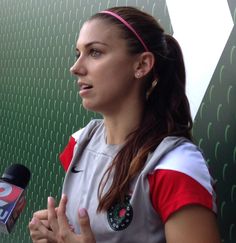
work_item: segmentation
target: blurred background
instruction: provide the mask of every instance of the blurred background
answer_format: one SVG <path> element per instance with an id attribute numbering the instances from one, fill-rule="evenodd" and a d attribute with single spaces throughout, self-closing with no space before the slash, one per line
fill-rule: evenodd
<path id="1" fill-rule="evenodd" d="M 156 17 L 167 33 L 175 34 L 175 24 L 172 22 L 171 1 L 159 0 L 68 0 L 0 0 L 0 174 L 12 163 L 21 163 L 27 166 L 32 172 L 32 177 L 27 192 L 27 204 L 11 235 L 0 234 L 0 243 L 24 243 L 31 242 L 27 226 L 33 212 L 46 207 L 47 198 L 50 194 L 59 200 L 64 176 L 64 172 L 57 157 L 67 143 L 70 135 L 88 123 L 92 119 L 100 116 L 84 110 L 78 95 L 74 77 L 69 72 L 69 68 L 75 60 L 75 43 L 80 29 L 84 21 L 92 14 L 109 7 L 121 5 L 127 5 L 136 6 L 150 13 Z M 223 0 L 227 6 L 232 23 L 232 27 L 226 36 L 225 42 L 215 66 L 204 91 L 191 90 L 188 94 L 190 99 L 198 92 L 201 98 L 200 103 L 193 108 L 194 124 L 193 132 L 196 143 L 203 149 L 211 172 L 216 181 L 216 188 L 218 196 L 218 219 L 223 243 L 236 243 L 236 107 L 236 0 Z M 183 7 L 184 1 L 180 1 L 180 6 L 176 11 L 186 13 L 189 7 Z M 184 27 L 186 36 L 192 27 L 187 18 Z M 209 13 L 209 20 L 214 10 L 214 2 Z M 223 16 L 219 16 L 222 24 L 226 28 Z M 201 19 L 201 11 L 197 14 Z M 208 38 L 205 34 L 201 39 Z M 207 58 L 207 52 L 202 58 Z M 219 28 L 218 25 L 211 28 Z M 198 83 L 201 87 L 201 79 Z"/>

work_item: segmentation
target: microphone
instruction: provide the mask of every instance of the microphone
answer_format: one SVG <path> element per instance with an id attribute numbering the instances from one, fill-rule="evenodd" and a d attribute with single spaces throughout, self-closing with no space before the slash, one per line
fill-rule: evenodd
<path id="1" fill-rule="evenodd" d="M 19 164 L 14 164 L 6 169 L 4 173 L 0 179 L 0 232 L 9 234 L 12 230 L 17 220 L 24 208 L 26 204 L 25 193 L 25 189 L 27 186 L 31 176 L 29 169 L 23 165 Z"/>

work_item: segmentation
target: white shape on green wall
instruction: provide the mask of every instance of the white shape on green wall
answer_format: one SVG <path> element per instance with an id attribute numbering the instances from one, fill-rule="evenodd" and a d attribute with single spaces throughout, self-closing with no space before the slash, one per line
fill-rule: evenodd
<path id="1" fill-rule="evenodd" d="M 174 37 L 178 40 L 182 48 L 186 65 L 187 79 L 187 93 L 190 103 L 191 111 L 194 119 L 208 86 L 218 62 L 234 25 L 227 0 L 199 0 L 195 1 L 189 0 L 166 0 L 169 13 L 174 33 Z"/>

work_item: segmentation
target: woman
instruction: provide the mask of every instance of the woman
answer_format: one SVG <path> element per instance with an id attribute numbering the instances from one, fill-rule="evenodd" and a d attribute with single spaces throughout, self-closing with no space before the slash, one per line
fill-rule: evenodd
<path id="1" fill-rule="evenodd" d="M 94 14 L 83 26 L 76 44 L 77 60 L 71 68 L 71 72 L 78 77 L 79 92 L 84 108 L 101 113 L 104 120 L 94 120 L 72 136 L 68 145 L 60 157 L 63 167 L 67 171 L 63 188 L 63 195 L 57 210 L 53 198 L 48 198 L 48 209 L 36 212 L 29 226 L 33 242 L 74 242 L 87 243 L 112 242 L 185 243 L 215 243 L 220 242 L 215 215 L 216 209 L 210 175 L 201 153 L 191 141 L 192 122 L 187 98 L 185 92 L 185 69 L 181 50 L 176 40 L 165 33 L 153 17 L 133 7 L 116 7 Z"/>

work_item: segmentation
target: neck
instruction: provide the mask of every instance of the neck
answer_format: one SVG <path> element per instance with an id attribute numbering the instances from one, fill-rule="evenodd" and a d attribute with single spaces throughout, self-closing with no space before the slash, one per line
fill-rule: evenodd
<path id="1" fill-rule="evenodd" d="M 137 129 L 140 124 L 142 116 L 143 113 L 141 109 L 133 109 L 129 110 L 129 108 L 127 111 L 122 113 L 110 116 L 104 116 L 104 121 L 106 132 L 106 140 L 107 144 L 123 144 L 126 140 L 128 135 L 134 131 L 136 129 Z"/>

